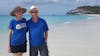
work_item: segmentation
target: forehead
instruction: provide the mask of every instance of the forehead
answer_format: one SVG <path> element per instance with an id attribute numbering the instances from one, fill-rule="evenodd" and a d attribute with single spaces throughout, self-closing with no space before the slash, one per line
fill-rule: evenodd
<path id="1" fill-rule="evenodd" d="M 17 9 L 17 10 L 14 11 L 16 12 L 21 12 L 22 10 L 21 9 Z"/>

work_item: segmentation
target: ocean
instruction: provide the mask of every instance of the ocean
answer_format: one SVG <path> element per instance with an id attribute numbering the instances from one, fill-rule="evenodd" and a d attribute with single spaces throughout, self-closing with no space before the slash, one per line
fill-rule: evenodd
<path id="1" fill-rule="evenodd" d="M 49 26 L 52 26 L 53 25 L 67 23 L 67 24 L 70 23 L 74 23 L 72 22 L 83 20 L 92 18 L 94 16 L 81 15 L 60 15 L 56 16 L 39 16 L 42 18 L 46 20 Z M 12 19 L 14 19 L 14 17 L 5 15 L 1 15 L 3 16 L 0 16 L 0 27 L 1 31 L 0 29 L 0 35 L 6 33 L 7 33 L 8 29 L 9 21 Z M 25 17 L 28 21 L 30 18 L 30 16 L 26 15 L 24 16 L 22 17 Z"/>

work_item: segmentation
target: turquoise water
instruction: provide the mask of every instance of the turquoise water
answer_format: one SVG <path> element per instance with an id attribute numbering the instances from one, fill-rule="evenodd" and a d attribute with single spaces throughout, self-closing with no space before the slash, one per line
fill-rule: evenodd
<path id="1" fill-rule="evenodd" d="M 47 21 L 47 22 L 49 26 L 59 24 L 66 22 L 71 22 L 83 20 L 87 19 L 91 16 L 81 15 L 65 15 L 63 16 L 39 16 L 43 18 Z M 7 33 L 8 29 L 8 27 L 9 21 L 13 18 L 15 17 L 7 16 L 3 15 L 5 16 L 0 16 L 0 35 L 6 33 Z M 26 15 L 28 16 L 24 16 L 27 20 L 30 19 L 30 16 Z"/>

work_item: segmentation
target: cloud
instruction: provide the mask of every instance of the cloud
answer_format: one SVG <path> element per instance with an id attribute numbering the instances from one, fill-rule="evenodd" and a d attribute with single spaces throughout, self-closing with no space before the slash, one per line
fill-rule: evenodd
<path id="1" fill-rule="evenodd" d="M 80 0 L 76 0 L 76 2 L 80 2 Z"/>
<path id="2" fill-rule="evenodd" d="M 100 0 L 76 0 L 76 3 L 79 5 L 100 5 Z"/>
<path id="3" fill-rule="evenodd" d="M 24 4 L 29 4 L 27 5 L 31 4 L 29 5 L 33 4 L 38 5 L 44 4 L 42 5 L 46 4 L 50 4 L 58 2 L 60 0 L 41 0 L 43 1 L 39 0 L 22 0 L 24 1 L 20 1 Z"/>
<path id="4" fill-rule="evenodd" d="M 60 1 L 58 0 L 52 0 L 50 1 L 56 2 Z"/>
<path id="5" fill-rule="evenodd" d="M 10 12 L 12 8 L 13 8 L 18 5 L 22 6 L 26 8 L 28 8 L 32 5 L 35 5 L 39 7 L 42 12 L 40 13 L 43 14 L 46 10 L 46 14 L 50 13 L 51 14 L 56 13 L 54 14 L 58 13 L 56 14 L 62 14 L 68 10 L 69 10 L 81 5 L 81 6 L 84 5 L 100 5 L 100 0 L 11 0 L 7 1 L 3 0 L 0 0 L 0 11 L 1 13 L 0 14 L 4 14 L 2 13 L 6 14 Z"/>
<path id="6" fill-rule="evenodd" d="M 86 0 L 76 0 L 76 2 L 84 2 Z"/>

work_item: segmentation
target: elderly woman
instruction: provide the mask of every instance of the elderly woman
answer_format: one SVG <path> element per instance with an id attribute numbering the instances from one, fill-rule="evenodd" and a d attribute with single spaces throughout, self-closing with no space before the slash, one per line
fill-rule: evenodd
<path id="1" fill-rule="evenodd" d="M 8 47 L 8 51 L 9 53 L 13 53 L 13 56 L 22 56 L 24 52 L 25 54 L 26 51 L 26 41 L 27 43 L 26 38 L 26 34 L 27 30 L 26 19 L 24 18 L 22 18 L 22 16 L 26 11 L 26 9 L 24 8 L 20 8 L 22 7 L 18 6 L 12 10 L 10 14 L 10 15 L 16 17 L 10 21 L 9 28 L 8 36 L 9 38 Z"/>

